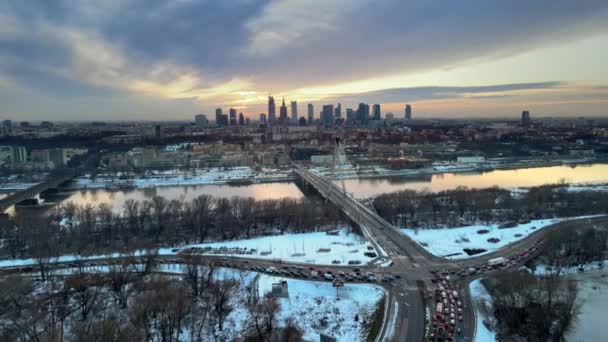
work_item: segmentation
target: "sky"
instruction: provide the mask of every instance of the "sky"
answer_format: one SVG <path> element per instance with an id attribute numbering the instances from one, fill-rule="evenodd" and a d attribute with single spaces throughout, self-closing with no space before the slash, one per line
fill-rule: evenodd
<path id="1" fill-rule="evenodd" d="M 523 0 L 501 1 L 473 0 L 447 1 L 431 0 L 119 0 L 32 0 L 0 2 L 0 119 L 31 120 L 192 120 L 196 112 L 214 117 L 215 108 L 235 108 L 252 117 L 267 111 L 267 96 L 298 102 L 300 116 L 306 113 L 306 103 L 314 103 L 316 117 L 323 103 L 342 103 L 342 108 L 355 108 L 359 102 L 382 103 L 382 110 L 401 118 L 405 103 L 412 104 L 414 117 L 518 117 L 522 110 L 530 110 L 533 116 L 608 116 L 608 1 Z"/>

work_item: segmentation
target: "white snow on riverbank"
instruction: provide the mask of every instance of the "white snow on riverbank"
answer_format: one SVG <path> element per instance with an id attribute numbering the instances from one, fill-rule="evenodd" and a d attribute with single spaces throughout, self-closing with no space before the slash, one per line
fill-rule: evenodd
<path id="1" fill-rule="evenodd" d="M 372 246 L 368 241 L 359 235 L 351 233 L 342 228 L 337 235 L 329 235 L 324 232 L 274 235 L 250 239 L 211 243 L 189 245 L 172 248 L 158 248 L 158 255 L 175 255 L 181 251 L 187 249 L 196 248 L 200 249 L 200 254 L 250 258 L 325 265 L 332 265 L 337 260 L 342 266 L 351 261 L 365 264 L 375 259 L 364 255 L 365 252 L 375 252 L 367 248 Z M 118 253 L 85 256 L 73 255 L 66 255 L 50 258 L 48 262 L 69 262 L 117 258 L 125 255 Z M 0 268 L 29 266 L 38 264 L 35 259 L 16 259 L 0 260 Z M 132 255 L 141 256 L 142 252 L 137 251 Z"/>
<path id="2" fill-rule="evenodd" d="M 115 176 L 107 175 L 97 175 L 94 179 L 88 176 L 76 178 L 75 188 L 89 188 L 93 189 L 100 188 L 128 187 L 145 188 L 164 186 L 223 184 L 239 181 L 254 182 L 262 182 L 283 181 L 291 179 L 291 170 L 265 169 L 257 171 L 245 166 L 244 167 L 199 169 L 188 171 L 173 170 L 160 172 L 152 172 L 144 176 L 137 176 L 133 174 L 120 174 Z"/>
<path id="3" fill-rule="evenodd" d="M 337 264 L 344 265 L 350 262 L 365 264 L 373 260 L 373 257 L 364 256 L 366 252 L 374 252 L 371 243 L 359 235 L 351 233 L 342 228 L 337 235 L 329 235 L 324 232 L 276 235 L 250 239 L 190 245 L 180 248 L 183 250 L 189 248 L 198 248 L 202 254 L 273 260 L 278 259 L 289 262 L 328 265 Z"/>
<path id="4" fill-rule="evenodd" d="M 469 289 L 474 306 L 476 324 L 475 329 L 475 342 L 488 342 L 496 340 L 496 335 L 494 331 L 490 330 L 484 322 L 488 320 L 484 313 L 492 310 L 484 310 L 483 308 L 492 307 L 492 298 L 485 287 L 482 284 L 480 279 L 476 279 L 469 284 Z"/>
<path id="5" fill-rule="evenodd" d="M 528 223 L 522 224 L 518 224 L 516 227 L 499 229 L 499 224 L 469 226 L 454 228 L 430 229 L 400 229 L 403 233 L 417 242 L 432 254 L 450 259 L 465 259 L 471 257 L 464 252 L 464 248 L 473 249 L 483 249 L 486 251 L 473 256 L 477 256 L 490 253 L 499 249 L 509 244 L 522 239 L 534 232 L 553 224 L 565 221 L 576 219 L 589 218 L 603 215 L 596 215 L 594 216 L 583 216 L 579 217 L 533 220 Z M 498 239 L 498 242 L 489 242 L 488 239 Z M 478 231 L 487 230 L 487 233 L 479 234 Z"/>
<path id="6" fill-rule="evenodd" d="M 365 341 L 363 320 L 369 321 L 378 303 L 384 295 L 384 290 L 377 286 L 370 285 L 348 284 L 339 289 L 339 299 L 336 298 L 336 290 L 331 283 L 306 281 L 261 275 L 258 284 L 258 289 L 260 296 L 271 291 L 273 283 L 277 283 L 283 280 L 287 281 L 289 294 L 289 298 L 279 298 L 281 309 L 278 318 L 281 325 L 289 318 L 293 319 L 304 332 L 304 341 L 319 341 L 319 332 L 333 337 L 340 341 Z M 359 321 L 354 321 L 357 314 Z"/>

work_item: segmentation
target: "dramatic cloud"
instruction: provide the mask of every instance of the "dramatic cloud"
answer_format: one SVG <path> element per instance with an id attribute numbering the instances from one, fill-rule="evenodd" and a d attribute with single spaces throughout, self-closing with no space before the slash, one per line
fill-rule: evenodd
<path id="1" fill-rule="evenodd" d="M 268 93 L 291 94 L 302 101 L 338 98 L 336 92 L 310 95 L 304 90 L 396 74 L 407 75 L 434 70 L 446 70 L 500 59 L 607 33 L 608 5 L 605 1 L 516 1 L 500 2 L 476 0 L 455 1 L 289 0 L 278 1 L 260 0 L 205 1 L 183 0 L 114 0 L 108 1 L 29 0 L 0 2 L 0 85 L 6 98 L 11 93 L 11 106 L 1 109 L 0 116 L 28 115 L 44 118 L 44 110 L 29 105 L 20 107 L 19 96 L 24 101 L 51 101 L 58 107 L 49 111 L 71 113 L 72 97 L 84 97 L 129 108 L 129 99 L 147 97 L 159 101 L 175 102 L 176 112 L 194 110 L 198 107 L 208 110 L 218 105 L 248 106 L 253 111 L 259 110 Z M 426 87 L 409 88 L 405 76 L 400 88 L 361 93 L 361 100 L 376 102 L 397 102 L 460 96 L 504 96 L 500 94 L 475 94 L 518 90 L 501 87 L 524 87 L 530 91 L 532 84 L 511 84 L 491 89 Z M 535 83 L 540 88 L 559 88 L 559 83 Z M 358 101 L 355 94 L 344 94 L 346 101 Z M 477 84 L 493 84 L 498 82 L 488 79 Z M 393 88 L 393 86 L 379 86 L 374 89 Z M 353 93 L 349 88 L 339 93 Z"/>

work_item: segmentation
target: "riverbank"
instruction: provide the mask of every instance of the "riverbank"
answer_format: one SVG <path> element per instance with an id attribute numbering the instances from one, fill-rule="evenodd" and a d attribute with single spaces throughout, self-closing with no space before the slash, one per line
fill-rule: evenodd
<path id="1" fill-rule="evenodd" d="M 129 172 L 123 172 L 112 174 L 87 175 L 76 178 L 67 186 L 66 190 L 106 189 L 110 190 L 131 189 L 143 189 L 159 187 L 191 186 L 200 185 L 244 185 L 283 182 L 294 182 L 297 178 L 291 168 L 284 169 L 268 168 L 256 170 L 246 166 L 241 167 L 197 169 L 185 171 L 180 170 L 158 171 L 150 171 L 143 175 Z M 334 173 L 329 167 L 312 167 L 313 171 L 325 177 L 350 181 L 382 179 L 392 182 L 431 182 L 434 177 L 481 175 L 502 171 L 515 170 L 545 169 L 553 167 L 567 167 L 608 164 L 607 160 L 589 159 L 565 159 L 561 160 L 533 160 L 501 161 L 493 160 L 475 165 L 439 165 L 425 168 L 392 170 L 379 165 L 359 166 L 349 165 Z M 0 192 L 11 192 L 23 190 L 32 186 L 37 183 L 15 183 L 0 185 Z M 592 185 L 608 182 L 608 175 L 605 179 L 580 182 L 574 182 Z"/>
<path id="2" fill-rule="evenodd" d="M 94 178 L 88 177 L 79 177 L 71 184 L 71 189 L 107 189 L 146 188 L 168 186 L 210 185 L 242 185 L 279 182 L 292 182 L 297 178 L 291 169 L 264 169 L 257 171 L 249 167 L 236 167 L 232 168 L 218 168 L 200 169 L 192 171 L 182 171 L 174 170 L 162 172 L 152 172 L 145 176 L 138 176 L 126 174 L 112 175 L 99 175 Z M 538 161 L 522 160 L 512 163 L 495 163 L 468 168 L 449 170 L 432 168 L 391 170 L 380 166 L 362 166 L 346 168 L 333 174 L 330 168 L 314 167 L 314 171 L 321 175 L 338 179 L 353 179 L 398 178 L 404 179 L 446 174 L 465 174 L 487 172 L 495 170 L 506 170 L 525 169 L 556 166 L 588 165 L 596 161 L 591 159 L 570 159 L 572 160 L 550 161 Z"/>

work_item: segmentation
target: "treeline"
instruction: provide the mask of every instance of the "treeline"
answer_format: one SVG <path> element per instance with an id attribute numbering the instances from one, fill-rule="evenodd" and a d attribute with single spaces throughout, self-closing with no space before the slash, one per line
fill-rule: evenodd
<path id="1" fill-rule="evenodd" d="M 536 276 L 525 271 L 516 271 L 507 273 L 500 273 L 484 280 L 484 284 L 492 296 L 492 307 L 480 306 L 488 309 L 484 317 L 490 317 L 489 322 L 497 332 L 497 340 L 502 341 L 562 341 L 566 333 L 571 327 L 580 311 L 579 291 L 576 281 L 554 274 Z"/>
<path id="2" fill-rule="evenodd" d="M 544 244 L 543 252 L 538 259 L 538 263 L 543 264 L 549 267 L 548 271 L 559 275 L 567 268 L 578 267 L 595 262 L 603 263 L 608 256 L 608 223 L 605 221 L 591 225 L 573 225 L 565 229 L 560 229 L 551 233 Z"/>
<path id="3" fill-rule="evenodd" d="M 583 191 L 568 191 L 566 187 L 558 185 L 532 187 L 528 190 L 515 192 L 495 187 L 483 189 L 469 189 L 465 187 L 459 187 L 453 190 L 443 191 L 435 193 L 407 190 L 394 193 L 380 195 L 374 199 L 373 205 L 380 216 L 397 226 L 414 228 L 421 227 L 441 227 L 446 226 L 453 227 L 471 224 L 505 222 L 516 222 L 525 220 L 554 217 L 564 217 L 606 213 L 608 209 L 608 192 L 587 190 Z"/>
<path id="4" fill-rule="evenodd" d="M 608 223 L 604 221 L 590 225 L 573 224 L 561 227 L 547 236 L 543 246 L 542 254 L 533 262 L 546 266 L 538 272 L 533 264 L 534 274 L 527 271 L 515 271 L 491 276 L 482 281 L 492 296 L 493 304 L 487 312 L 485 316 L 491 318 L 489 323 L 497 329 L 499 340 L 561 341 L 576 320 L 580 310 L 579 290 L 575 279 L 568 276 L 572 269 L 578 266 L 580 271 L 584 270 L 583 265 L 598 262 L 602 265 L 608 251 Z"/>
<path id="5" fill-rule="evenodd" d="M 244 275 L 232 277 L 218 276 L 212 267 L 204 265 L 187 265 L 183 275 L 162 275 L 143 272 L 132 264 L 111 265 L 107 273 L 86 273 L 78 272 L 65 276 L 54 275 L 41 282 L 35 282 L 29 277 L 11 276 L 0 279 L 0 340 L 6 341 L 227 341 L 243 335 L 246 341 L 301 341 L 302 331 L 289 319 L 280 328 L 277 317 L 281 305 L 271 296 L 259 297 L 256 287 L 246 283 Z M 227 323 L 231 313 L 238 309 L 246 309 L 238 314 L 245 319 L 240 332 Z"/>
<path id="6" fill-rule="evenodd" d="M 316 199 L 293 199 L 265 200 L 257 201 L 252 198 L 217 198 L 207 195 L 202 195 L 191 201 L 169 200 L 158 196 L 146 201 L 127 200 L 121 212 L 114 212 L 107 203 L 97 206 L 68 203 L 50 210 L 49 215 L 39 216 L 17 215 L 15 225 L 5 222 L 0 233 L 1 244 L 0 253 L 13 258 L 24 257 L 34 257 L 38 254 L 48 253 L 53 256 L 69 253 L 83 255 L 103 252 L 127 251 L 158 246 L 175 246 L 179 244 L 199 243 L 211 240 L 225 240 L 250 237 L 277 232 L 305 232 L 334 226 L 344 222 L 341 213 L 333 206 Z"/>

